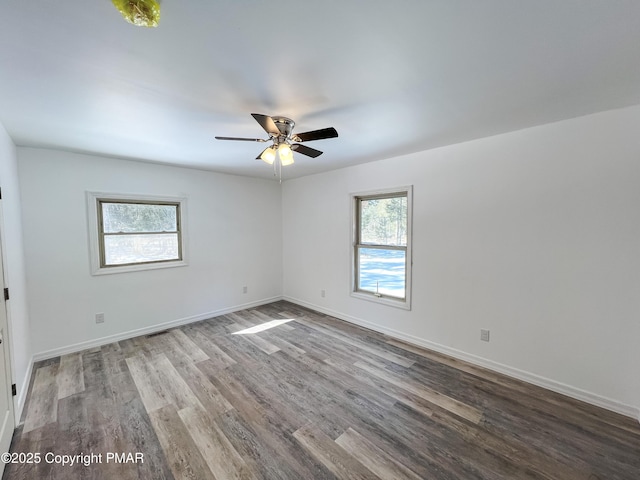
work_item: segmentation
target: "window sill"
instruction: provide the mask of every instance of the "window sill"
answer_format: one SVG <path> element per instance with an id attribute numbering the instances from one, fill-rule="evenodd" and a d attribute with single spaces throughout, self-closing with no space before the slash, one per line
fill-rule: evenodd
<path id="1" fill-rule="evenodd" d="M 377 297 L 373 294 L 369 294 L 360 292 L 351 292 L 352 297 L 368 301 L 375 303 L 393 307 L 402 309 L 407 310 L 411 310 L 411 304 L 409 299 L 401 300 L 400 299 L 396 300 L 386 297 Z"/>
<path id="2" fill-rule="evenodd" d="M 93 268 L 91 274 L 94 275 L 104 275 L 140 271 L 153 270 L 186 266 L 189 264 L 184 260 L 180 261 L 172 261 L 157 263 L 153 263 L 134 265 L 115 266 L 111 267 Z"/>

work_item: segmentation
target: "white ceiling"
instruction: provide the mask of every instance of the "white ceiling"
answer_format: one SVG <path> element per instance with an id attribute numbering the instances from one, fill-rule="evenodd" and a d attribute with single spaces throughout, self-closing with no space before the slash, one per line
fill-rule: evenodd
<path id="1" fill-rule="evenodd" d="M 269 178 L 274 174 L 268 165 L 254 159 L 264 146 L 256 143 L 216 141 L 213 136 L 268 137 L 249 114 L 285 115 L 297 121 L 296 132 L 334 126 L 340 138 L 306 143 L 326 153 L 315 159 L 296 154 L 296 163 L 284 171 L 286 179 L 611 109 L 640 103 L 640 0 L 295 0 L 161 0 L 161 19 L 158 29 L 138 28 L 125 22 L 109 0 L 0 0 L 0 120 L 16 144 L 87 152 Z"/>

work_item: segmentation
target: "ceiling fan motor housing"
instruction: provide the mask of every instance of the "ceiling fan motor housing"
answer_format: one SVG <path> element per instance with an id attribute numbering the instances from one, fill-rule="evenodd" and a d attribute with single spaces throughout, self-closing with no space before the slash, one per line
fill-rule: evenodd
<path id="1" fill-rule="evenodd" d="M 291 119 L 286 117 L 272 117 L 273 122 L 274 122 L 281 134 L 278 138 L 278 143 L 282 142 L 290 138 L 293 129 L 296 123 Z"/>

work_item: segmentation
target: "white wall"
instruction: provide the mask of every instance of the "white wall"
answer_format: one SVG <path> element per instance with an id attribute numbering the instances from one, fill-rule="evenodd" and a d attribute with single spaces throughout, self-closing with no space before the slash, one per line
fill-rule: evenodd
<path id="1" fill-rule="evenodd" d="M 15 412 L 18 418 L 26 395 L 31 366 L 30 362 L 32 354 L 30 338 L 29 313 L 27 301 L 26 275 L 22 236 L 21 209 L 17 162 L 16 148 L 2 125 L 0 125 L 0 186 L 2 190 L 2 236 L 6 285 L 10 290 L 10 299 L 8 303 L 9 336 L 11 340 L 12 376 L 17 388 Z"/>
<path id="2" fill-rule="evenodd" d="M 593 115 L 285 182 L 283 190 L 284 282 L 285 298 L 467 359 L 629 415 L 637 415 L 640 404 L 640 190 L 640 106 Z M 354 298 L 349 295 L 350 251 L 349 193 L 414 184 L 414 229 L 413 308 L 410 312 Z M 491 329 L 491 342 L 480 342 L 480 328 Z M 326 298 L 320 298 L 321 289 L 326 290 Z"/>
<path id="3" fill-rule="evenodd" d="M 159 165 L 40 149 L 18 148 L 18 160 L 23 212 L 23 222 L 33 346 L 37 358 L 49 356 L 103 339 L 180 320 L 191 320 L 280 297 L 282 288 L 281 209 L 281 188 L 276 182 Z M 87 191 L 182 196 L 188 197 L 188 266 L 155 270 L 96 276 L 90 276 L 86 196 Z M 95 324 L 96 312 L 105 312 L 105 324 Z M 248 294 L 242 294 L 243 285 L 248 287 Z"/>

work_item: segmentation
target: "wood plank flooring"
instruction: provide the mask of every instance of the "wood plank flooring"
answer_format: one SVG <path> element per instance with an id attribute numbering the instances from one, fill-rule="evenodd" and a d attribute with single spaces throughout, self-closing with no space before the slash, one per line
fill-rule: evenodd
<path id="1" fill-rule="evenodd" d="M 640 476 L 640 426 L 636 421 L 385 336 L 282 301 L 143 337 L 139 337 L 35 364 L 22 425 L 15 432 L 11 452 L 40 452 L 41 463 L 6 465 L 4 480 L 30 479 L 252 479 L 426 479 L 637 480 Z M 53 455 L 103 454 L 102 460 L 69 466 L 53 462 Z M 143 461 L 107 462 L 106 453 L 143 454 Z"/>

